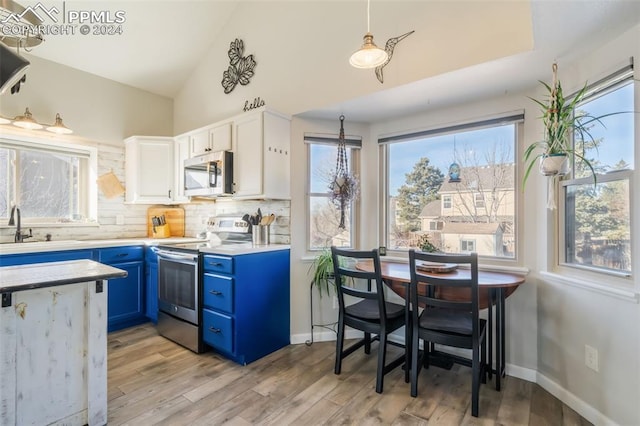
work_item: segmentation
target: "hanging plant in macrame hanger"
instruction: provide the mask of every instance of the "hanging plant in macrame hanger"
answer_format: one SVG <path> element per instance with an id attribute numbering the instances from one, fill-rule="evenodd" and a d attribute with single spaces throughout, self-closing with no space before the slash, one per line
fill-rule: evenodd
<path id="1" fill-rule="evenodd" d="M 340 115 L 340 131 L 338 140 L 337 155 L 335 173 L 329 186 L 331 200 L 340 211 L 340 220 L 339 229 L 345 229 L 345 213 L 351 201 L 355 200 L 358 196 L 359 188 L 357 177 L 350 173 L 348 163 L 343 123 L 345 118 L 344 115 Z"/>

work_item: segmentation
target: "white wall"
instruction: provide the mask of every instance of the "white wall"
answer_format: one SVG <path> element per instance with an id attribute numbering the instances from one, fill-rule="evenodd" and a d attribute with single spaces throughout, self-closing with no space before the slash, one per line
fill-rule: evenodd
<path id="1" fill-rule="evenodd" d="M 366 28 L 366 1 L 312 1 L 244 2 L 238 6 L 227 24 L 175 99 L 175 129 L 177 134 L 241 113 L 245 102 L 260 97 L 269 106 L 281 112 L 292 115 L 330 105 L 352 98 L 498 58 L 530 50 L 534 46 L 529 2 L 475 1 L 439 2 L 393 1 L 371 2 L 371 28 L 379 46 L 384 46 L 386 40 L 412 30 L 417 31 L 397 45 L 392 61 L 384 70 L 384 85 L 379 83 L 372 71 L 364 72 L 349 66 L 348 58 L 361 44 Z M 246 86 L 239 85 L 229 94 L 224 94 L 221 84 L 222 75 L 229 65 L 228 51 L 230 42 L 237 38 L 243 39 L 246 55 L 253 54 L 257 63 L 254 76 Z"/>
<path id="2" fill-rule="evenodd" d="M 56 113 L 60 113 L 66 125 L 74 131 L 74 135 L 97 142 L 121 146 L 124 138 L 134 135 L 165 136 L 173 136 L 173 103 L 171 99 L 156 95 L 81 71 L 30 55 L 24 55 L 32 63 L 27 73 L 27 81 L 22 85 L 19 93 L 13 95 L 5 94 L 0 98 L 0 114 L 6 117 L 13 117 L 23 114 L 27 106 L 40 123 L 53 123 Z"/>
<path id="3" fill-rule="evenodd" d="M 549 386 L 561 389 L 558 393 L 569 392 L 565 397 L 576 400 L 574 404 L 585 404 L 595 409 L 596 424 L 610 421 L 623 425 L 640 425 L 640 305 L 635 301 L 574 286 L 584 281 L 561 282 L 550 275 L 541 276 L 536 273 L 552 267 L 545 254 L 554 248 L 551 243 L 540 239 L 537 246 L 537 257 L 542 261 L 533 269 L 538 295 L 538 369 L 542 381 L 549 381 Z M 640 24 L 617 39 L 568 66 L 561 66 L 561 75 L 568 91 L 580 87 L 586 80 L 594 81 L 627 64 L 632 55 L 636 60 L 635 78 L 638 79 L 637 60 L 640 56 Z M 634 257 L 632 268 L 634 272 L 633 284 L 637 295 L 640 290 L 638 244 L 640 240 L 640 208 L 638 204 L 637 189 L 640 184 L 640 173 L 636 173 L 632 187 L 635 228 L 632 228 Z M 584 346 L 588 344 L 599 351 L 599 373 L 584 367 Z M 635 171 L 640 170 L 640 114 L 635 114 Z M 547 220 L 538 220 L 535 229 L 537 235 L 552 235 L 553 230 Z M 635 98 L 636 111 L 640 110 L 640 84 L 636 81 Z M 608 286 L 607 277 L 602 276 L 595 284 Z"/>

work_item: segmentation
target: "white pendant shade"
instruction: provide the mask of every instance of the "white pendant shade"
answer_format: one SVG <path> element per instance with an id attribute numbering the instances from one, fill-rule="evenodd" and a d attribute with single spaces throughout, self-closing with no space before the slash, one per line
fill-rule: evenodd
<path id="1" fill-rule="evenodd" d="M 377 47 L 373 41 L 373 35 L 368 32 L 364 37 L 364 42 L 361 48 L 352 55 L 351 56 L 349 61 L 352 66 L 363 69 L 374 68 L 383 64 L 388 59 L 388 55 L 386 51 Z"/>

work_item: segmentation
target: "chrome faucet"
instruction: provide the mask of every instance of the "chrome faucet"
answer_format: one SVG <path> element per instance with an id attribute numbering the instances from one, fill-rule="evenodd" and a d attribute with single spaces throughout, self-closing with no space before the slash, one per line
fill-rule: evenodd
<path id="1" fill-rule="evenodd" d="M 27 238 L 32 237 L 32 230 L 30 229 L 29 235 L 23 234 L 21 227 L 21 218 L 20 209 L 15 204 L 12 208 L 9 221 L 7 226 L 16 226 L 16 230 L 14 238 L 14 242 L 18 243 L 23 242 Z M 16 224 L 16 220 L 13 219 L 17 217 L 17 227 Z"/>

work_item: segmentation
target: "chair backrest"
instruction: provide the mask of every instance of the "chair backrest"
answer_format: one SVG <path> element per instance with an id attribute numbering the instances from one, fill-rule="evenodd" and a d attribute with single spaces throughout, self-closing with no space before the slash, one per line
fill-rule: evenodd
<path id="1" fill-rule="evenodd" d="M 349 249 L 341 249 L 334 246 L 331 247 L 335 278 L 335 281 L 338 297 L 339 308 L 342 313 L 345 307 L 345 294 L 360 299 L 370 299 L 378 301 L 379 311 L 382 317 L 386 317 L 384 286 L 381 273 L 380 260 L 379 254 L 377 248 L 370 251 L 361 251 Z M 359 270 L 355 268 L 355 263 L 359 261 L 368 261 L 373 263 L 373 272 Z M 356 288 L 353 284 L 355 279 L 362 279 L 367 281 L 367 289 Z M 372 289 L 372 282 L 376 283 L 374 289 Z"/>
<path id="2" fill-rule="evenodd" d="M 478 262 L 477 253 L 463 254 L 436 254 L 410 250 L 409 255 L 411 280 L 410 289 L 410 298 L 412 306 L 422 306 L 426 309 L 447 309 L 465 312 L 472 315 L 474 327 L 474 335 L 477 331 L 479 304 L 478 279 Z M 447 264 L 455 264 L 469 267 L 468 274 L 466 269 L 459 268 L 454 274 L 446 274 L 432 273 L 421 271 L 422 262 L 433 262 Z M 445 287 L 468 288 L 470 294 L 469 298 L 464 300 L 452 300 L 439 298 L 439 290 Z M 413 309 L 414 320 L 417 320 L 418 309 Z"/>

